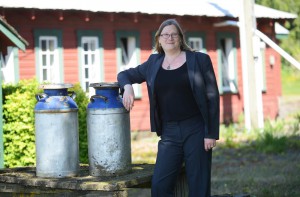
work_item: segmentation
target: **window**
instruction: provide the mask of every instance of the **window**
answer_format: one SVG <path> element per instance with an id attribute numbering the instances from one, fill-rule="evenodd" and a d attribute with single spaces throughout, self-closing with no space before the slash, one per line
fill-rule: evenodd
<path id="1" fill-rule="evenodd" d="M 39 82 L 60 83 L 64 82 L 63 81 L 63 75 L 62 52 L 62 41 L 61 43 L 62 33 L 57 30 L 35 30 L 35 41 L 36 63 L 36 74 Z"/>
<path id="2" fill-rule="evenodd" d="M 89 84 L 95 82 L 93 83 L 99 82 L 99 72 L 97 68 L 99 64 L 99 58 L 98 54 L 96 50 L 98 49 L 98 38 L 96 37 L 82 37 L 81 41 L 82 49 L 82 70 L 83 76 L 81 82 L 82 80 L 82 86 L 85 91 L 89 92 Z"/>
<path id="3" fill-rule="evenodd" d="M 259 67 L 257 68 L 259 68 L 259 72 L 258 73 L 261 80 L 260 79 L 261 85 L 261 87 L 262 91 L 266 91 L 266 72 L 265 68 L 266 70 L 265 57 L 265 51 L 266 45 L 263 41 L 259 40 L 259 46 L 260 44 L 259 48 L 260 48 L 258 55 L 259 56 L 258 59 L 260 59 L 256 62 Z"/>
<path id="4" fill-rule="evenodd" d="M 206 52 L 205 43 L 205 37 L 204 33 L 200 32 L 187 32 L 186 35 L 186 39 L 189 46 L 194 50 L 201 52 Z"/>
<path id="5" fill-rule="evenodd" d="M 41 36 L 39 39 L 39 46 L 41 46 L 39 55 L 40 65 L 41 65 L 40 70 L 41 81 L 43 81 L 56 83 L 60 82 L 58 78 L 56 78 L 58 71 L 58 62 L 57 43 L 57 38 L 52 36 Z"/>
<path id="6" fill-rule="evenodd" d="M 219 71 L 220 83 L 220 90 L 222 93 L 226 92 L 230 92 L 235 93 L 238 91 L 237 82 L 237 73 L 236 52 L 235 35 L 227 33 L 221 33 L 219 34 L 218 35 L 217 41 L 218 47 L 218 64 L 220 72 Z"/>
<path id="7" fill-rule="evenodd" d="M 4 55 L 0 52 L 0 65 L 2 78 L 2 82 L 5 83 L 17 83 L 19 80 L 19 64 L 18 49 L 19 48 L 10 46 L 8 47 L 7 48 L 7 53 L 8 54 Z"/>
<path id="8" fill-rule="evenodd" d="M 102 56 L 103 58 L 102 37 L 102 33 L 98 31 L 80 30 L 77 33 L 79 57 L 79 72 L 81 87 L 91 96 L 95 94 L 95 89 L 88 86 L 92 83 L 98 83 L 104 81 L 104 74 L 103 63 Z"/>
<path id="9" fill-rule="evenodd" d="M 118 66 L 118 72 L 125 70 L 129 68 L 135 67 L 140 64 L 140 55 L 139 40 L 139 36 L 137 32 L 124 32 L 121 31 L 117 32 L 117 46 Z M 136 98 L 141 98 L 141 85 L 139 84 L 134 84 L 133 86 Z"/>
<path id="10" fill-rule="evenodd" d="M 188 38 L 188 42 L 190 47 L 195 50 L 198 51 L 203 51 L 203 42 L 202 38 L 190 37 L 192 38 Z"/>

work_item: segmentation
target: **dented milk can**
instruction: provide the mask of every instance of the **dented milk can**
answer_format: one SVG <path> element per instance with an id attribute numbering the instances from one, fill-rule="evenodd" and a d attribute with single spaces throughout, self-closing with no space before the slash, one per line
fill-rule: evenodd
<path id="1" fill-rule="evenodd" d="M 41 177 L 49 177 L 56 178 L 77 176 L 79 169 L 79 145 L 78 112 L 78 108 L 74 100 L 75 96 L 75 92 L 68 92 L 68 88 L 74 87 L 72 84 L 49 84 L 45 85 L 41 85 L 40 88 L 44 89 L 44 93 L 36 95 L 37 103 L 34 110 L 35 114 L 36 152 L 36 176 Z"/>
<path id="2" fill-rule="evenodd" d="M 119 95 L 119 85 L 116 83 L 94 83 L 89 86 L 95 88 L 97 94 L 90 98 L 90 102 L 87 107 L 87 119 L 88 141 L 89 167 L 90 176 L 109 176 L 125 174 L 131 170 L 131 150 L 130 127 L 130 123 L 129 112 L 124 107 L 121 99 Z"/>

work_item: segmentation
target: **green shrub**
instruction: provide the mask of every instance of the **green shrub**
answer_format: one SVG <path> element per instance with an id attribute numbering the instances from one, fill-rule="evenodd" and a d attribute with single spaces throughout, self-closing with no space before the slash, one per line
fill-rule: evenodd
<path id="1" fill-rule="evenodd" d="M 258 140 L 256 146 L 259 151 L 266 153 L 280 153 L 284 152 L 287 148 L 287 137 L 283 136 L 280 137 L 274 136 L 274 134 L 270 132 L 264 132 Z"/>
<path id="2" fill-rule="evenodd" d="M 258 150 L 265 153 L 281 153 L 285 151 L 288 147 L 286 146 L 288 145 L 287 141 L 288 141 L 287 137 L 282 135 L 284 126 L 284 122 L 280 121 L 276 121 L 272 122 L 271 121 L 267 121 L 264 128 L 263 132 L 259 134 L 255 145 Z"/>
<path id="3" fill-rule="evenodd" d="M 4 97 L 3 102 L 3 119 L 4 155 L 4 164 L 6 167 L 23 166 L 29 166 L 35 164 L 35 148 L 34 125 L 34 107 L 36 103 L 35 95 L 38 91 L 38 83 L 34 80 L 24 80 L 15 85 L 3 85 L 3 93 Z"/>
<path id="4" fill-rule="evenodd" d="M 74 91 L 76 94 L 75 101 L 77 104 L 79 110 L 78 111 L 79 131 L 79 142 L 80 158 L 80 162 L 85 164 L 88 163 L 88 152 L 87 133 L 86 113 L 87 104 L 89 103 L 89 100 L 86 94 L 80 86 L 78 83 L 74 85 L 74 87 L 70 89 L 70 91 Z"/>
<path id="5" fill-rule="evenodd" d="M 233 148 L 237 146 L 237 143 L 234 141 L 236 136 L 236 130 L 234 126 L 234 124 L 230 124 L 229 126 L 221 125 L 220 129 L 220 133 L 221 137 L 220 138 L 224 140 L 224 145 L 229 148 Z"/>
<path id="6" fill-rule="evenodd" d="M 6 85 L 3 85 L 3 119 L 4 153 L 4 163 L 5 167 L 28 166 L 35 165 L 35 140 L 34 117 L 34 108 L 37 102 L 35 96 L 35 95 L 44 91 L 38 88 L 38 82 L 34 79 L 30 80 L 25 80 L 21 81 L 15 85 L 10 84 Z M 69 91 L 74 91 L 77 95 L 75 99 L 79 109 L 78 113 L 79 131 L 80 161 L 83 163 L 87 163 L 88 159 L 87 150 L 86 107 L 88 102 L 88 98 L 78 84 L 75 84 L 73 88 Z"/>

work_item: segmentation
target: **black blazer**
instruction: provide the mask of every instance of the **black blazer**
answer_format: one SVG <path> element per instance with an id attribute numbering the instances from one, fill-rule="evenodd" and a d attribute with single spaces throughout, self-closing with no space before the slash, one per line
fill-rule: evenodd
<path id="1" fill-rule="evenodd" d="M 186 51 L 186 63 L 187 63 L 189 79 L 193 94 L 205 122 L 205 138 L 219 139 L 220 108 L 219 99 L 219 93 L 216 79 L 210 57 L 206 54 L 199 52 Z M 121 89 L 127 84 L 141 83 L 146 81 L 147 85 L 150 105 L 150 113 L 151 131 L 156 132 L 159 137 L 161 134 L 161 120 L 157 108 L 154 90 L 155 79 L 158 71 L 161 66 L 164 59 L 165 54 L 152 54 L 146 62 L 136 67 L 125 70 L 119 73 L 117 78 Z"/>

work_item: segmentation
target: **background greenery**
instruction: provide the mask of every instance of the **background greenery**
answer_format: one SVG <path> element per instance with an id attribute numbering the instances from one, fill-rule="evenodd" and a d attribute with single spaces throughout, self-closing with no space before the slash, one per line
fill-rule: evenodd
<path id="1" fill-rule="evenodd" d="M 288 38 L 283 40 L 280 45 L 286 51 L 299 61 L 300 61 L 300 1 L 298 0 L 283 0 L 285 1 L 279 0 L 255 0 L 256 3 L 259 4 L 276 9 L 296 14 L 298 17 L 294 20 L 289 21 L 287 20 L 284 25 L 290 32 Z"/>
<path id="2" fill-rule="evenodd" d="M 296 14 L 298 17 L 293 20 L 287 20 L 283 25 L 290 31 L 288 37 L 284 39 L 280 40 L 280 46 L 288 53 L 300 62 L 300 0 L 284 0 L 286 1 L 278 0 L 256 0 L 255 2 L 262 5 L 276 9 Z M 283 95 L 286 96 L 296 95 L 300 95 L 300 71 L 291 65 L 287 61 L 282 58 L 282 87 Z"/>

